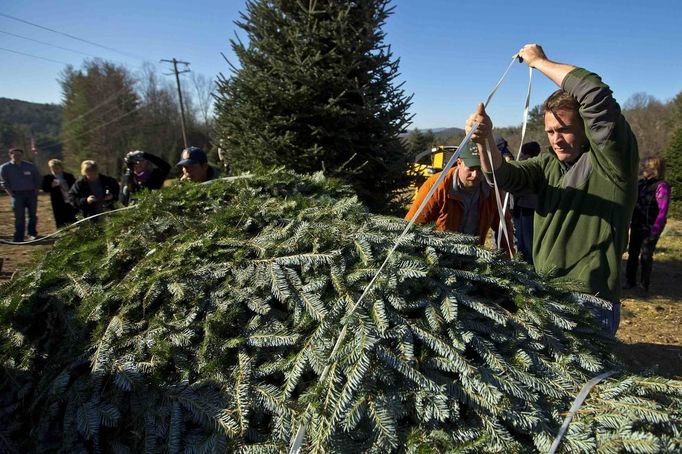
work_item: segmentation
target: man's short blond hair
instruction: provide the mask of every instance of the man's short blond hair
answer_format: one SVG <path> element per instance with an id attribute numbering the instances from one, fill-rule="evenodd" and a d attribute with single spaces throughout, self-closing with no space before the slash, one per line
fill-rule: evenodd
<path id="1" fill-rule="evenodd" d="M 98 171 L 98 167 L 97 163 L 93 160 L 84 160 L 83 162 L 82 160 L 80 171 L 81 169 L 81 175 L 85 176 L 87 171 Z"/>
<path id="2" fill-rule="evenodd" d="M 54 167 L 58 167 L 62 169 L 63 169 L 63 162 L 59 159 L 58 159 L 54 158 L 56 159 L 51 159 L 48 161 L 48 165 L 50 168 Z"/>

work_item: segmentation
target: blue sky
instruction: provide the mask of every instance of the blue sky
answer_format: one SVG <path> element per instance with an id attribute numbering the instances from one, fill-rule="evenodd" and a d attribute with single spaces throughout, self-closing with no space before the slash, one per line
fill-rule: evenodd
<path id="1" fill-rule="evenodd" d="M 629 0 L 575 0 L 568 2 L 513 1 L 393 0 L 394 12 L 384 28 L 395 57 L 400 58 L 400 78 L 407 93 L 414 95 L 411 113 L 415 114 L 412 128 L 461 127 L 478 102 L 485 99 L 522 44 L 534 42 L 541 44 L 551 59 L 588 68 L 600 74 L 622 104 L 635 93 L 646 93 L 666 102 L 682 90 L 682 2 L 678 0 L 641 1 Z M 191 62 L 191 69 L 210 77 L 229 72 L 220 52 L 233 59 L 229 41 L 237 31 L 234 22 L 245 9 L 245 1 L 235 0 L 187 2 L 174 0 L 152 1 L 0 0 L 0 12 L 122 51 L 127 55 L 107 50 L 0 16 L 0 47 L 79 66 L 87 56 L 20 38 L 7 33 L 28 37 L 124 64 L 136 72 L 145 60 L 157 64 L 160 59 L 174 58 Z M 0 96 L 38 102 L 60 103 L 61 93 L 57 79 L 65 64 L 23 56 L 0 49 Z M 527 66 L 516 63 L 488 109 L 497 126 L 520 125 L 528 78 Z M 555 87 L 540 74 L 534 71 L 531 105 L 539 104 Z"/>

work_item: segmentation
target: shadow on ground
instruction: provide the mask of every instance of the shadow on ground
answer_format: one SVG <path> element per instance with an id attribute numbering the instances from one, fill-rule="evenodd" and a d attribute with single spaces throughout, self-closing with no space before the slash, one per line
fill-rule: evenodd
<path id="1" fill-rule="evenodd" d="M 635 373 L 641 373 L 645 371 L 652 371 L 656 374 L 669 378 L 673 378 L 682 379 L 682 346 L 646 343 L 638 343 L 628 344 L 619 342 L 615 348 L 615 353 L 624 364 Z"/>
<path id="2" fill-rule="evenodd" d="M 678 252 L 665 248 L 657 249 L 654 258 L 650 286 L 649 290 L 645 291 L 638 286 L 627 290 L 622 290 L 622 298 L 634 298 L 644 300 L 656 298 L 664 298 L 672 300 L 678 300 L 682 294 L 682 260 L 670 257 Z M 622 274 L 624 279 L 626 259 L 622 262 Z"/>

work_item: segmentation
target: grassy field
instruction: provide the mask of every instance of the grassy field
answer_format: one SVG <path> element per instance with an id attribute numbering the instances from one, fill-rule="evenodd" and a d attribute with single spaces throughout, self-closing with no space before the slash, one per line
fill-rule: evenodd
<path id="1" fill-rule="evenodd" d="M 669 219 L 667 227 L 658 244 L 654 265 L 650 290 L 646 292 L 636 289 L 625 291 L 622 296 L 623 308 L 621 323 L 617 336 L 622 342 L 619 348 L 619 353 L 623 361 L 637 370 L 656 370 L 659 375 L 682 378 L 682 220 Z M 51 242 L 27 246 L 16 246 L 0 244 L 0 258 L 2 265 L 0 272 L 0 279 L 10 279 L 15 272 L 30 268 L 33 254 L 50 247 Z M 55 231 L 54 223 L 48 194 L 41 194 L 39 198 L 38 231 L 40 235 L 46 235 Z M 13 218 L 8 197 L 0 195 L 0 238 L 11 241 L 13 230 Z"/>

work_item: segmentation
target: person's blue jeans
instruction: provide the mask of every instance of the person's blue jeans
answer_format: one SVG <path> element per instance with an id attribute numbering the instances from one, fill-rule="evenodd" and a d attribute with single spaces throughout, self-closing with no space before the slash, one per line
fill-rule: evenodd
<path id="1" fill-rule="evenodd" d="M 602 325 L 605 331 L 613 336 L 615 336 L 620 323 L 621 313 L 621 303 L 618 299 L 612 302 L 612 310 L 594 306 L 592 311 L 596 318 Z"/>
<path id="2" fill-rule="evenodd" d="M 534 214 L 526 215 L 521 214 L 513 217 L 514 229 L 514 233 L 516 241 L 516 247 L 518 252 L 521 253 L 524 260 L 528 264 L 533 265 L 532 251 L 533 227 Z"/>
<path id="3" fill-rule="evenodd" d="M 14 242 L 24 242 L 25 224 L 25 214 L 27 210 L 29 219 L 28 224 L 28 235 L 33 236 L 37 236 L 37 195 L 35 191 L 15 191 L 11 199 L 15 218 L 15 223 Z"/>

